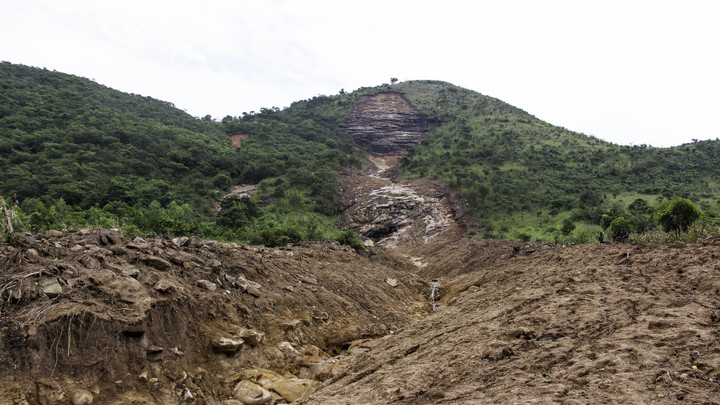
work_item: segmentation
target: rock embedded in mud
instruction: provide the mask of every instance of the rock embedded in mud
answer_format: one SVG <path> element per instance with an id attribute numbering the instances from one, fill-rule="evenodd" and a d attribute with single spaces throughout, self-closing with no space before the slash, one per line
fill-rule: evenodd
<path id="1" fill-rule="evenodd" d="M 125 268 L 121 271 L 121 275 L 126 277 L 137 278 L 140 273 L 139 269 L 133 268 Z"/>
<path id="2" fill-rule="evenodd" d="M 245 373 L 246 378 L 268 390 L 275 392 L 288 402 L 295 402 L 307 396 L 319 385 L 318 381 L 296 378 L 285 378 L 272 371 L 264 369 L 258 369 L 256 370 L 247 370 Z"/>
<path id="3" fill-rule="evenodd" d="M 116 255 L 124 255 L 128 253 L 127 248 L 126 250 L 123 246 L 117 245 L 109 245 L 107 249 L 111 252 Z"/>
<path id="4" fill-rule="evenodd" d="M 215 291 L 217 288 L 217 284 L 214 283 L 207 280 L 201 279 L 202 280 L 198 280 L 197 284 L 202 288 L 209 291 Z"/>
<path id="5" fill-rule="evenodd" d="M 51 279 L 45 279 L 41 280 L 39 284 L 41 289 L 44 294 L 50 298 L 54 298 L 63 293 L 63 289 L 56 277 Z"/>
<path id="6" fill-rule="evenodd" d="M 182 236 L 183 237 L 178 237 L 174 238 L 171 240 L 173 244 L 179 247 L 185 246 L 185 245 L 189 239 L 190 238 L 186 237 Z"/>
<path id="7" fill-rule="evenodd" d="M 193 236 L 189 238 L 190 239 L 186 242 L 186 246 L 192 248 L 199 248 L 203 246 L 204 245 L 203 240 L 196 236 Z"/>
<path id="8" fill-rule="evenodd" d="M 116 235 L 111 231 L 107 230 L 103 230 L 99 236 L 99 239 L 102 245 L 113 245 L 117 243 L 118 239 Z"/>
<path id="9" fill-rule="evenodd" d="M 92 393 L 86 390 L 81 389 L 71 392 L 70 397 L 72 405 L 89 405 L 93 403 L 94 398 Z"/>
<path id="10" fill-rule="evenodd" d="M 173 285 L 168 282 L 164 280 L 159 280 L 153 285 L 153 289 L 154 289 L 159 292 L 164 293 L 168 293 L 172 292 L 175 288 Z"/>
<path id="11" fill-rule="evenodd" d="M 159 257 L 150 255 L 152 256 L 147 256 L 142 259 L 145 264 L 155 268 L 159 270 L 168 270 L 172 268 L 172 264 L 165 260 Z"/>
<path id="12" fill-rule="evenodd" d="M 261 285 L 252 281 L 247 280 L 242 274 L 233 283 L 235 287 L 240 289 L 242 292 L 246 292 L 251 295 L 255 297 L 260 297 L 260 291 Z"/>
<path id="13" fill-rule="evenodd" d="M 251 346 L 258 346 L 262 341 L 264 337 L 264 333 L 258 331 L 253 329 L 242 328 L 238 331 L 237 336 L 239 337 Z"/>
<path id="14" fill-rule="evenodd" d="M 242 404 L 249 405 L 261 405 L 270 403 L 273 398 L 270 392 L 264 388 L 254 383 L 247 380 L 243 380 L 236 385 L 233 389 L 233 397 L 240 401 Z"/>
<path id="15" fill-rule="evenodd" d="M 213 348 L 216 352 L 228 354 L 233 354 L 238 352 L 244 343 L 243 339 L 234 339 L 225 337 L 221 337 L 212 341 Z"/>
<path id="16" fill-rule="evenodd" d="M 39 255 L 36 249 L 31 248 L 27 250 L 25 254 L 25 258 L 28 262 L 33 263 L 37 263 L 39 260 Z"/>

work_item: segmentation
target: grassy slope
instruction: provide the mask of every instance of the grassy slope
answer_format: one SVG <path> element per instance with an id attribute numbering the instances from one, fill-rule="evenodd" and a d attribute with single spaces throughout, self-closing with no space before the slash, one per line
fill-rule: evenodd
<path id="1" fill-rule="evenodd" d="M 551 125 L 499 100 L 446 83 L 433 81 L 415 81 L 396 84 L 391 89 L 402 92 L 434 122 L 428 139 L 400 163 L 408 177 L 429 176 L 445 180 L 462 193 L 468 203 L 475 208 L 484 227 L 486 236 L 517 238 L 524 234 L 534 239 L 550 239 L 563 220 L 570 218 L 579 224 L 575 232 L 596 233 L 601 215 L 619 201 L 626 206 L 636 198 L 643 198 L 652 203 L 676 196 L 684 196 L 700 203 L 704 210 L 717 211 L 720 173 L 720 141 L 704 141 L 671 148 L 655 148 L 644 146 L 620 146 Z"/>

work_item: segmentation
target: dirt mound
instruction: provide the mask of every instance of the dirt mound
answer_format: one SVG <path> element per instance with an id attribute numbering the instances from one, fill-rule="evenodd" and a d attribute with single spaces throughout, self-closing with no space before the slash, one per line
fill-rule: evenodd
<path id="1" fill-rule="evenodd" d="M 442 280 L 438 310 L 398 332 L 358 359 L 347 373 L 321 386 L 305 403 L 351 404 L 496 403 L 717 403 L 720 399 L 720 350 L 718 328 L 720 324 L 720 235 L 694 245 L 640 246 L 600 244 L 564 247 L 494 241 L 484 242 L 463 241 L 436 249 L 423 273 Z"/>
<path id="2" fill-rule="evenodd" d="M 409 270 L 415 267 L 384 251 L 373 251 L 360 255 L 350 248 L 333 243 L 313 243 L 277 249 L 206 242 L 195 238 L 154 238 L 127 240 L 111 231 L 87 231 L 71 233 L 54 232 L 52 237 L 25 235 L 18 246 L 0 245 L 0 295 L 2 316 L 0 326 L 0 403 L 209 403 L 234 397 L 233 390 L 242 380 L 268 389 L 274 402 L 295 400 L 315 384 L 333 374 L 332 365 L 349 346 L 362 344 L 363 339 L 385 336 L 428 311 L 424 301 L 424 287 Z"/>

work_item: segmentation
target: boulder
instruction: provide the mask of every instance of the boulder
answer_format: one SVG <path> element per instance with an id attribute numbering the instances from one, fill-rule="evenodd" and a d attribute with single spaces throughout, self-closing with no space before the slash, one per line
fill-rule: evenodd
<path id="1" fill-rule="evenodd" d="M 245 372 L 246 378 L 268 390 L 273 391 L 280 395 L 282 398 L 291 403 L 300 400 L 308 395 L 319 385 L 318 381 L 296 378 L 285 378 L 274 372 L 264 369 L 258 369 L 256 370 L 249 370 Z"/>
<path id="2" fill-rule="evenodd" d="M 36 263 L 39 259 L 39 255 L 36 249 L 31 248 L 27 250 L 25 254 L 25 258 L 28 262 L 32 263 Z"/>
<path id="3" fill-rule="evenodd" d="M 101 244 L 106 245 L 113 245 L 117 243 L 118 242 L 118 238 L 116 234 L 112 231 L 108 230 L 104 230 L 100 233 L 99 238 Z"/>
<path id="4" fill-rule="evenodd" d="M 189 238 L 184 236 L 180 236 L 182 237 L 177 237 L 172 239 L 173 244 L 174 244 L 177 246 L 183 246 L 188 242 Z"/>
<path id="5" fill-rule="evenodd" d="M 175 287 L 170 283 L 167 281 L 163 280 L 159 280 L 153 285 L 153 289 L 154 289 L 159 292 L 164 293 L 169 293 L 173 291 Z"/>
<path id="6" fill-rule="evenodd" d="M 170 257 L 170 261 L 178 265 L 182 265 L 189 262 L 193 262 L 194 256 L 190 254 L 183 252 L 177 252 L 177 253 Z"/>
<path id="7" fill-rule="evenodd" d="M 151 256 L 145 256 L 142 260 L 145 264 L 155 268 L 159 270 L 168 270 L 172 268 L 172 264 L 165 260 L 159 257 L 150 255 Z"/>
<path id="8" fill-rule="evenodd" d="M 58 297 L 63 291 L 62 287 L 56 277 L 51 279 L 44 279 L 39 282 L 40 287 L 43 293 L 50 298 Z"/>
<path id="9" fill-rule="evenodd" d="M 204 244 L 202 240 L 198 237 L 197 236 L 193 236 L 191 237 L 190 237 L 186 244 L 186 246 L 193 248 L 199 248 L 203 246 Z"/>
<path id="10" fill-rule="evenodd" d="M 197 285 L 206 290 L 210 291 L 214 291 L 217 289 L 217 285 L 214 283 L 207 280 L 198 280 Z"/>
<path id="11" fill-rule="evenodd" d="M 134 268 L 125 268 L 121 270 L 121 275 L 127 277 L 137 278 L 139 274 L 140 273 L 138 269 Z"/>
<path id="12" fill-rule="evenodd" d="M 126 250 L 123 246 L 117 245 L 109 245 L 107 249 L 116 255 L 124 255 L 128 253 L 127 248 Z"/>
<path id="13" fill-rule="evenodd" d="M 233 354 L 239 351 L 242 346 L 244 342 L 242 339 L 234 339 L 225 337 L 221 337 L 212 341 L 213 348 L 216 352 L 228 354 Z"/>
<path id="14" fill-rule="evenodd" d="M 260 291 L 261 285 L 252 281 L 247 280 L 242 274 L 235 280 L 234 285 L 242 291 L 247 293 L 253 296 L 258 297 L 260 296 Z"/>
<path id="15" fill-rule="evenodd" d="M 251 346 L 255 346 L 259 345 L 262 341 L 264 337 L 264 333 L 251 329 L 242 328 L 238 331 L 237 336 L 241 338 L 248 344 Z"/>
<path id="16" fill-rule="evenodd" d="M 271 402 L 273 398 L 270 392 L 264 388 L 247 380 L 243 380 L 234 387 L 232 393 L 234 398 L 238 400 L 243 404 L 248 405 L 258 405 L 267 404 Z"/>

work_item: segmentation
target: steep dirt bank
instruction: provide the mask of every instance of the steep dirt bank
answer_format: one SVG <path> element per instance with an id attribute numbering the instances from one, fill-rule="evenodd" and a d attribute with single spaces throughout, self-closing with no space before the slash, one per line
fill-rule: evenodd
<path id="1" fill-rule="evenodd" d="M 678 403 L 711 404 L 720 402 L 720 234 L 699 244 L 670 246 L 588 245 L 565 247 L 495 241 L 485 242 L 463 241 L 436 249 L 423 275 L 444 280 L 437 311 L 401 330 L 358 359 L 347 373 L 323 384 L 305 403 L 316 404 L 564 403 L 569 404 L 606 403 Z"/>
<path id="2" fill-rule="evenodd" d="M 428 312 L 423 287 L 410 271 L 414 266 L 386 252 L 372 249 L 363 255 L 336 243 L 314 243 L 277 249 L 206 242 L 193 238 L 126 240 L 109 230 L 66 233 L 56 232 L 50 237 L 26 235 L 17 246 L 0 245 L 0 312 L 0 403 L 84 404 L 91 403 L 212 403 L 244 395 L 233 391 L 241 381 L 265 389 L 273 402 L 293 401 L 303 395 L 308 388 L 336 373 L 353 359 L 347 348 L 362 348 L 363 339 L 384 336 Z M 343 365 L 335 367 L 341 353 Z M 272 375 L 270 369 L 283 375 Z"/>

